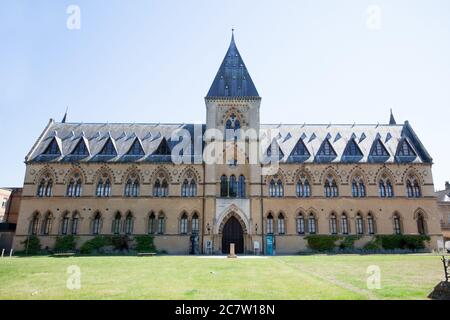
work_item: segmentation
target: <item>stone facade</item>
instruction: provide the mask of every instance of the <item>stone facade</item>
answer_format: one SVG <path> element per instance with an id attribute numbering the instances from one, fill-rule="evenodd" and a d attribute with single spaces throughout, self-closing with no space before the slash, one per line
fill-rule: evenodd
<path id="1" fill-rule="evenodd" d="M 196 131 L 195 125 L 57 123 L 51 120 L 26 158 L 26 169 L 22 201 L 14 246 L 16 250 L 23 249 L 21 243 L 29 234 L 39 235 L 43 247 L 52 248 L 57 235 L 74 233 L 79 237 L 78 246 L 98 234 L 154 235 L 157 248 L 172 254 L 188 254 L 197 235 L 200 252 L 226 253 L 230 242 L 235 243 L 237 253 L 252 253 L 258 245 L 262 253 L 266 253 L 267 236 L 273 237 L 276 254 L 293 254 L 306 249 L 305 235 L 314 234 L 360 235 L 355 246 L 362 246 L 376 234 L 428 234 L 431 238 L 430 247 L 434 248 L 442 236 L 431 171 L 432 160 L 408 123 L 397 125 L 392 116 L 389 125 L 260 125 L 261 100 L 233 40 L 206 98 L 206 124 L 199 129 L 204 142 L 204 153 L 212 145 L 226 154 L 214 156 L 223 160 L 211 163 L 205 160 L 176 164 L 170 161 L 169 151 L 174 152 L 173 133 L 181 127 L 192 134 Z M 268 147 L 282 160 L 270 171 L 268 165 L 252 161 L 251 150 L 253 144 L 269 156 Z M 226 137 L 228 129 L 254 132 L 239 140 L 244 144 L 238 144 L 234 138 L 225 143 L 208 137 L 209 130 L 217 130 Z M 182 156 L 197 159 L 199 154 L 191 148 Z"/>

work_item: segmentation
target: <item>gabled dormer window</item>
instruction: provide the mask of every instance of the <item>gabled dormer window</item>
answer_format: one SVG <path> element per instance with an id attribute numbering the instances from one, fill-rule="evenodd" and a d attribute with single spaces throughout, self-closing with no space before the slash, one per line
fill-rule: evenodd
<path id="1" fill-rule="evenodd" d="M 108 156 L 116 156 L 117 154 L 117 152 L 111 139 L 112 138 L 108 138 L 108 139 L 101 150 L 99 154 L 101 155 Z"/>
<path id="2" fill-rule="evenodd" d="M 163 138 L 160 143 L 160 144 L 153 154 L 154 155 L 171 155 L 171 150 L 169 147 L 167 140 L 164 138 Z"/>
<path id="3" fill-rule="evenodd" d="M 128 152 L 127 151 L 127 155 L 136 156 L 142 156 L 145 154 L 141 144 L 137 138 L 136 138 L 130 148 Z"/>
<path id="4" fill-rule="evenodd" d="M 325 139 L 322 143 L 317 154 L 316 159 L 319 162 L 330 162 L 335 159 L 337 155 L 331 144 L 328 139 Z"/>
<path id="5" fill-rule="evenodd" d="M 371 156 L 384 157 L 389 157 L 389 153 L 388 152 L 384 146 L 380 139 L 376 139 L 378 140 L 375 140 L 372 146 L 370 154 Z"/>
<path id="6" fill-rule="evenodd" d="M 363 154 L 354 139 L 351 139 L 347 144 L 343 154 L 342 160 L 345 162 L 356 162 L 362 159 L 363 158 Z"/>
<path id="7" fill-rule="evenodd" d="M 268 148 L 266 154 L 267 152 L 267 156 L 271 158 L 273 154 L 273 156 L 278 158 L 278 160 L 282 159 L 284 156 L 284 154 L 279 145 L 276 139 L 274 138 L 271 143 L 271 144 Z"/>
<path id="8" fill-rule="evenodd" d="M 416 154 L 406 139 L 405 139 L 401 141 L 399 147 L 398 146 L 397 156 L 408 157 L 416 157 Z"/>
<path id="9" fill-rule="evenodd" d="M 300 138 L 294 147 L 290 155 L 289 156 L 288 161 L 290 160 L 296 162 L 301 162 L 305 161 L 310 157 L 310 153 L 306 147 L 302 139 L 303 138 Z"/>
<path id="10" fill-rule="evenodd" d="M 45 150 L 43 154 L 48 155 L 61 155 L 61 152 L 59 148 L 58 144 L 56 140 L 56 138 L 53 138 Z"/>
<path id="11" fill-rule="evenodd" d="M 89 153 L 87 147 L 83 138 L 81 138 L 71 153 L 73 155 L 81 155 L 85 156 L 89 155 Z"/>

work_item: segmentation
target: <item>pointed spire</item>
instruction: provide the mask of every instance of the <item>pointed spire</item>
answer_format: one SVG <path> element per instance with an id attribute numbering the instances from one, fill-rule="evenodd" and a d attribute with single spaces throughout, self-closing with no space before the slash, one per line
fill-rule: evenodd
<path id="1" fill-rule="evenodd" d="M 68 107 L 66 107 L 66 110 L 63 118 L 61 122 L 64 123 L 66 123 L 67 117 Z"/>
<path id="2" fill-rule="evenodd" d="M 234 37 L 234 27 L 232 30 L 232 35 L 229 47 L 221 65 L 219 69 L 208 93 L 206 98 L 227 97 L 235 98 L 238 97 L 252 97 L 259 98 L 259 95 L 241 56 L 237 48 Z"/>
<path id="3" fill-rule="evenodd" d="M 389 124 L 392 125 L 396 125 L 396 121 L 393 115 L 392 108 L 390 110 L 390 117 Z"/>

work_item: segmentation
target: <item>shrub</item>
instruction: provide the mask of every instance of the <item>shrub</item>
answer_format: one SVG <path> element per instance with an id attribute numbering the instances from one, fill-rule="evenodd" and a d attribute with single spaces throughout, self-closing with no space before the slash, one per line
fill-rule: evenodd
<path id="1" fill-rule="evenodd" d="M 377 235 L 376 238 L 379 242 L 382 248 L 387 250 L 402 249 L 416 250 L 420 250 L 425 248 L 425 241 L 430 241 L 430 238 L 428 236 L 418 235 Z"/>
<path id="2" fill-rule="evenodd" d="M 354 247 L 354 242 L 359 239 L 361 238 L 361 236 L 355 235 L 347 235 L 349 236 L 345 236 L 339 246 L 340 249 L 353 249 Z"/>
<path id="3" fill-rule="evenodd" d="M 96 237 L 92 239 L 87 241 L 82 245 L 80 249 L 80 253 L 85 254 L 90 254 L 95 252 L 102 248 L 107 246 L 112 245 L 112 240 L 110 237 L 100 236 L 96 236 Z"/>
<path id="4" fill-rule="evenodd" d="M 336 248 L 335 242 L 340 239 L 339 238 L 338 236 L 330 235 L 310 235 L 304 238 L 308 241 L 308 247 L 313 250 L 322 252 L 325 251 L 330 251 Z"/>
<path id="5" fill-rule="evenodd" d="M 55 246 L 54 250 L 57 252 L 61 252 L 74 251 L 76 247 L 76 237 L 72 235 L 67 235 L 65 236 L 58 236 L 56 239 Z"/>
<path id="6" fill-rule="evenodd" d="M 33 235 L 32 235 L 28 237 L 22 242 L 21 242 L 24 246 L 24 252 L 28 254 L 37 254 L 41 250 L 41 246 L 39 238 Z"/>
<path id="7" fill-rule="evenodd" d="M 111 239 L 111 243 L 114 248 L 114 249 L 122 251 L 128 250 L 128 237 L 126 236 L 113 236 Z"/>
<path id="8" fill-rule="evenodd" d="M 135 236 L 136 246 L 136 251 L 139 252 L 156 252 L 156 249 L 154 245 L 154 240 L 153 236 L 149 235 L 138 235 L 140 236 Z"/>

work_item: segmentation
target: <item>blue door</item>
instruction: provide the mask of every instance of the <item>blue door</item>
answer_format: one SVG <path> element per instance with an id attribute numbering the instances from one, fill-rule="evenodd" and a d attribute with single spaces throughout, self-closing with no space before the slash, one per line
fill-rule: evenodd
<path id="1" fill-rule="evenodd" d="M 274 236 L 272 235 L 266 235 L 266 255 L 274 255 Z"/>

